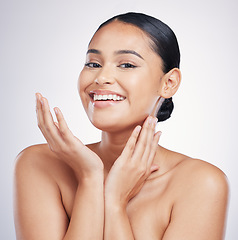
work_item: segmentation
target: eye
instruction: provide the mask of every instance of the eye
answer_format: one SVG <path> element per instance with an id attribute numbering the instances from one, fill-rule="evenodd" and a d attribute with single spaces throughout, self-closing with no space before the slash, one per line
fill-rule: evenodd
<path id="1" fill-rule="evenodd" d="M 132 64 L 128 63 L 123 63 L 125 64 L 120 64 L 119 67 L 124 68 L 136 68 L 136 66 Z"/>
<path id="2" fill-rule="evenodd" d="M 86 63 L 85 66 L 91 68 L 99 68 L 102 66 L 100 64 L 92 62 L 88 62 L 90 63 Z"/>

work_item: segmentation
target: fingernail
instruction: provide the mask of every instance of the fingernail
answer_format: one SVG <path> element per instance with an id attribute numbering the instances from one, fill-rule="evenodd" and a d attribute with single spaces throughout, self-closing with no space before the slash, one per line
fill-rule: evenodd
<path id="1" fill-rule="evenodd" d="M 152 164 L 151 168 L 151 172 L 153 172 L 159 170 L 159 166 L 156 164 Z"/>
<path id="2" fill-rule="evenodd" d="M 55 108 L 54 107 L 55 114 L 58 114 L 58 110 Z"/>
<path id="3" fill-rule="evenodd" d="M 141 126 L 137 126 L 136 128 L 136 132 L 139 133 L 141 129 Z"/>
<path id="4" fill-rule="evenodd" d="M 158 120 L 155 116 L 154 120 L 154 124 L 157 124 Z"/>

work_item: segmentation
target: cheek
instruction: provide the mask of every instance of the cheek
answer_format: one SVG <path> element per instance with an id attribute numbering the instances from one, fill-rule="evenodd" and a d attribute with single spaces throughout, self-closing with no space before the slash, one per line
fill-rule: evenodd
<path id="1" fill-rule="evenodd" d="M 82 103 L 84 107 L 84 109 L 87 105 L 87 100 L 85 91 L 88 85 L 89 85 L 89 81 L 87 81 L 88 77 L 87 79 L 87 74 L 82 70 L 79 76 L 78 81 L 78 92 L 80 96 Z"/>
<path id="2" fill-rule="evenodd" d="M 159 97 L 158 92 L 159 83 L 158 83 L 157 79 L 155 80 L 150 74 L 146 73 L 141 73 L 138 78 L 138 75 L 133 78 L 130 79 L 125 86 L 126 89 L 128 89 L 128 95 L 130 100 L 139 104 L 137 105 L 144 105 L 153 104 L 154 101 Z"/>
<path id="3" fill-rule="evenodd" d="M 84 77 L 85 74 L 83 73 L 83 69 L 79 75 L 78 80 L 78 91 L 80 95 L 81 91 L 84 91 L 82 90 L 86 88 L 85 87 L 86 83 L 84 79 L 85 79 L 85 75 Z"/>
<path id="4" fill-rule="evenodd" d="M 143 113 L 147 115 L 150 115 L 153 111 L 156 106 L 158 100 L 160 96 L 159 97 L 158 90 L 158 86 L 157 82 L 154 82 L 154 83 L 148 79 L 144 81 L 144 83 L 136 87 L 132 95 L 133 99 L 130 100 L 134 103 L 133 106 L 134 112 L 139 112 Z"/>

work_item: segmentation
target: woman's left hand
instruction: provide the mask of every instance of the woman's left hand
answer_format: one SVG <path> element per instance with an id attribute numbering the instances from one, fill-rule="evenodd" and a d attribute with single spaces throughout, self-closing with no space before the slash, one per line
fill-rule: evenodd
<path id="1" fill-rule="evenodd" d="M 161 132 L 155 133 L 155 128 L 157 119 L 149 116 L 144 123 L 142 127 L 138 126 L 134 129 L 126 145 L 118 159 L 115 162 L 110 171 L 106 180 L 105 187 L 105 195 L 106 201 L 117 205 L 125 208 L 127 204 L 141 189 L 146 180 L 152 172 L 158 170 L 158 166 L 153 164 L 153 162 L 161 133 Z"/>

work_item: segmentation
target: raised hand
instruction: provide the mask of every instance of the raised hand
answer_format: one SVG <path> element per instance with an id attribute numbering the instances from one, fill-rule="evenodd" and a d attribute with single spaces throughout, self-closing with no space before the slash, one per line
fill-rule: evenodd
<path id="1" fill-rule="evenodd" d="M 115 204 L 125 207 L 131 198 L 132 198 L 139 192 L 143 185 L 145 181 L 152 172 L 158 170 L 158 166 L 154 165 L 153 166 L 153 162 L 161 132 L 155 133 L 156 118 L 149 116 L 143 125 L 143 127 L 137 126 L 132 133 L 122 153 L 119 157 L 115 162 L 110 171 L 106 180 L 105 187 L 105 195 L 106 201 Z"/>
<path id="2" fill-rule="evenodd" d="M 54 122 L 49 106 L 47 99 L 43 97 L 40 93 L 36 93 L 36 109 L 37 115 L 38 125 L 48 144 L 50 149 L 61 159 L 73 168 L 77 176 L 82 177 L 89 177 L 96 173 L 103 173 L 103 164 L 100 158 L 92 151 L 82 143 L 79 139 L 75 137 L 69 129 L 64 118 L 62 113 L 59 108 L 54 108 L 56 116 L 58 122 Z"/>

